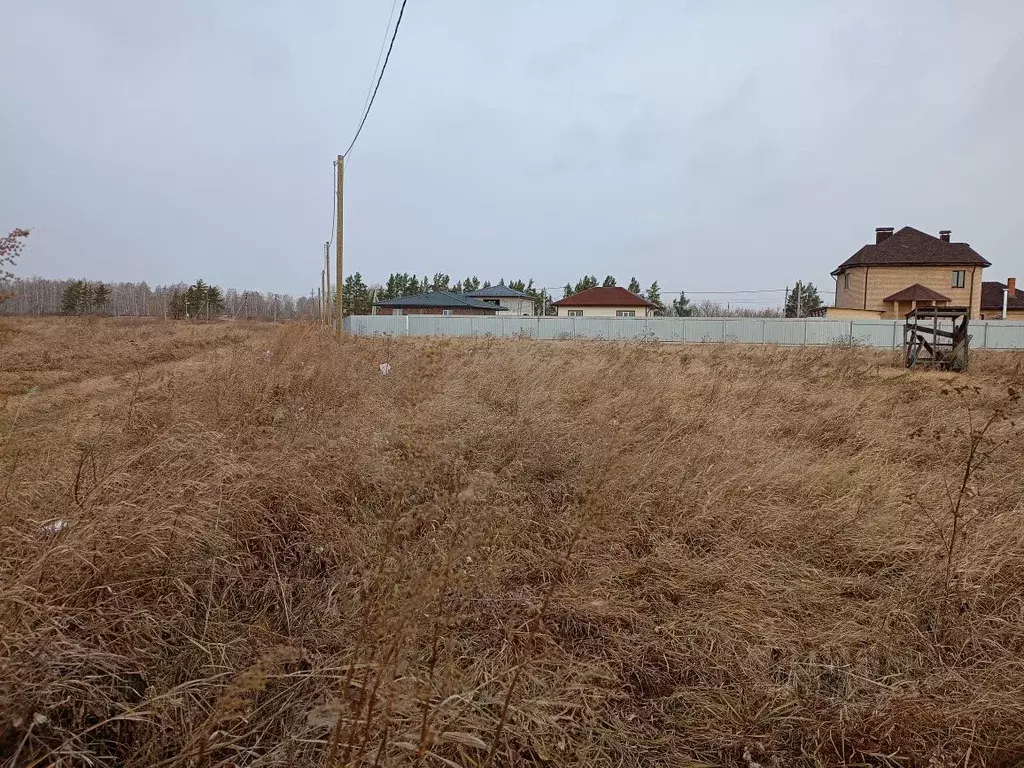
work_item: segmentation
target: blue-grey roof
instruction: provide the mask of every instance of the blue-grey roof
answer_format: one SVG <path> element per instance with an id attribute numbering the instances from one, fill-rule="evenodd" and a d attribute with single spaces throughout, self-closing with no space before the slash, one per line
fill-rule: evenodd
<path id="1" fill-rule="evenodd" d="M 527 294 L 507 287 L 501 284 L 466 293 L 466 296 L 477 298 L 489 298 L 493 299 L 508 298 L 520 298 L 532 300 L 532 297 Z"/>
<path id="2" fill-rule="evenodd" d="M 432 291 L 399 298 L 379 301 L 374 304 L 379 307 L 392 307 L 396 308 L 409 307 L 452 308 L 463 308 L 484 309 L 492 311 L 507 311 L 507 308 L 498 306 L 473 299 L 461 294 L 442 291 Z"/>

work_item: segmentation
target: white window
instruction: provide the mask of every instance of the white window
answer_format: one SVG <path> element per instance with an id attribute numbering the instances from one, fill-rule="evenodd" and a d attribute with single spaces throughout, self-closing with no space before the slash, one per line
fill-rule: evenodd
<path id="1" fill-rule="evenodd" d="M 453 315 L 453 310 L 449 309 L 443 309 L 441 313 L 445 316 L 449 316 Z"/>
<path id="2" fill-rule="evenodd" d="M 849 290 L 850 286 L 850 276 L 849 272 L 844 272 L 844 290 Z"/>
<path id="3" fill-rule="evenodd" d="M 567 316 L 572 317 L 582 317 L 584 314 L 583 310 L 579 309 L 568 309 L 567 312 Z"/>
<path id="4" fill-rule="evenodd" d="M 957 288 L 964 288 L 966 284 L 966 270 L 955 270 L 952 274 L 952 287 Z"/>
<path id="5" fill-rule="evenodd" d="M 635 317 L 636 315 L 635 310 L 616 310 L 616 317 Z"/>
<path id="6" fill-rule="evenodd" d="M 402 309 L 400 308 L 394 308 L 392 314 L 395 315 L 402 315 L 403 313 Z"/>

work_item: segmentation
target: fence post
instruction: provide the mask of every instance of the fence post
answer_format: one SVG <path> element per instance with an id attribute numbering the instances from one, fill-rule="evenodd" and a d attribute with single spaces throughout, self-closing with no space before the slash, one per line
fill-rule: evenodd
<path id="1" fill-rule="evenodd" d="M 409 315 L 405 315 L 404 321 L 405 327 L 405 335 L 408 336 L 410 335 L 409 320 Z"/>
<path id="2" fill-rule="evenodd" d="M 850 321 L 850 325 L 849 338 L 852 346 L 854 339 L 854 321 L 852 318 Z"/>
<path id="3" fill-rule="evenodd" d="M 895 349 L 897 345 L 897 331 L 898 321 L 893 321 L 893 335 L 892 348 Z"/>
<path id="4" fill-rule="evenodd" d="M 803 345 L 806 346 L 807 344 L 807 318 L 803 318 Z"/>
<path id="5" fill-rule="evenodd" d="M 762 345 L 766 345 L 766 320 L 762 320 Z"/>
<path id="6" fill-rule="evenodd" d="M 724 343 L 727 339 L 727 322 L 723 317 L 722 321 L 722 330 L 721 341 Z"/>
<path id="7" fill-rule="evenodd" d="M 987 349 L 987 334 L 989 325 L 988 321 L 985 321 L 983 327 L 982 341 L 981 348 Z"/>

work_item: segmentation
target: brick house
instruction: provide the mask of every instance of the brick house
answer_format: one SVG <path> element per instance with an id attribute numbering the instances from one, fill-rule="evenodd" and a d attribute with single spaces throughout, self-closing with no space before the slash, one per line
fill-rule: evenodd
<path id="1" fill-rule="evenodd" d="M 1006 285 L 999 282 L 983 282 L 981 305 L 983 319 L 993 319 L 1024 320 L 1024 290 L 1016 289 L 1016 278 L 1008 278 Z M 1003 319 L 1004 295 L 1006 303 L 1006 315 Z"/>
<path id="2" fill-rule="evenodd" d="M 442 291 L 433 291 L 409 296 L 379 301 L 374 304 L 373 314 L 392 315 L 492 315 L 508 310 L 504 307 L 470 298 L 462 294 Z"/>
<path id="3" fill-rule="evenodd" d="M 965 243 L 952 242 L 950 230 L 943 230 L 935 237 L 910 227 L 904 227 L 897 231 L 892 228 L 877 228 L 875 243 L 864 246 L 831 273 L 836 281 L 835 305 L 827 310 L 828 317 L 858 317 L 901 318 L 917 306 L 966 306 L 972 319 L 979 319 L 982 309 L 982 270 L 991 264 Z"/>
<path id="4" fill-rule="evenodd" d="M 597 287 L 582 291 L 552 303 L 559 317 L 653 317 L 655 305 L 646 299 L 618 286 Z"/>

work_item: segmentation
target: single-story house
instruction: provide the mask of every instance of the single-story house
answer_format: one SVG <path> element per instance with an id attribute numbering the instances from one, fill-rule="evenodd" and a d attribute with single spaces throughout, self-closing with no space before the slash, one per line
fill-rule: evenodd
<path id="1" fill-rule="evenodd" d="M 1003 319 L 1003 313 L 1004 291 L 1006 302 L 1006 320 L 1024 320 L 1024 290 L 1016 289 L 1016 278 L 1009 278 L 1006 284 L 998 282 L 983 282 L 981 305 L 983 319 Z"/>
<path id="2" fill-rule="evenodd" d="M 918 306 L 966 306 L 972 319 L 979 319 L 982 308 L 982 272 L 991 264 L 965 243 L 951 241 L 951 230 L 943 230 L 935 237 L 908 226 L 896 231 L 890 227 L 876 228 L 876 243 L 863 246 L 831 273 L 836 280 L 835 306 L 828 309 L 827 317 L 857 317 L 900 318 Z"/>
<path id="3" fill-rule="evenodd" d="M 559 317 L 649 317 L 654 315 L 655 306 L 652 302 L 619 286 L 597 287 L 582 291 L 552 303 Z"/>
<path id="4" fill-rule="evenodd" d="M 527 294 L 510 288 L 501 284 L 466 293 L 465 295 L 477 300 L 503 307 L 512 315 L 531 316 L 537 314 L 534 299 Z"/>
<path id="5" fill-rule="evenodd" d="M 504 307 L 470 298 L 462 294 L 443 291 L 433 291 L 409 296 L 378 301 L 374 305 L 374 314 L 391 315 L 492 315 L 508 310 Z"/>

